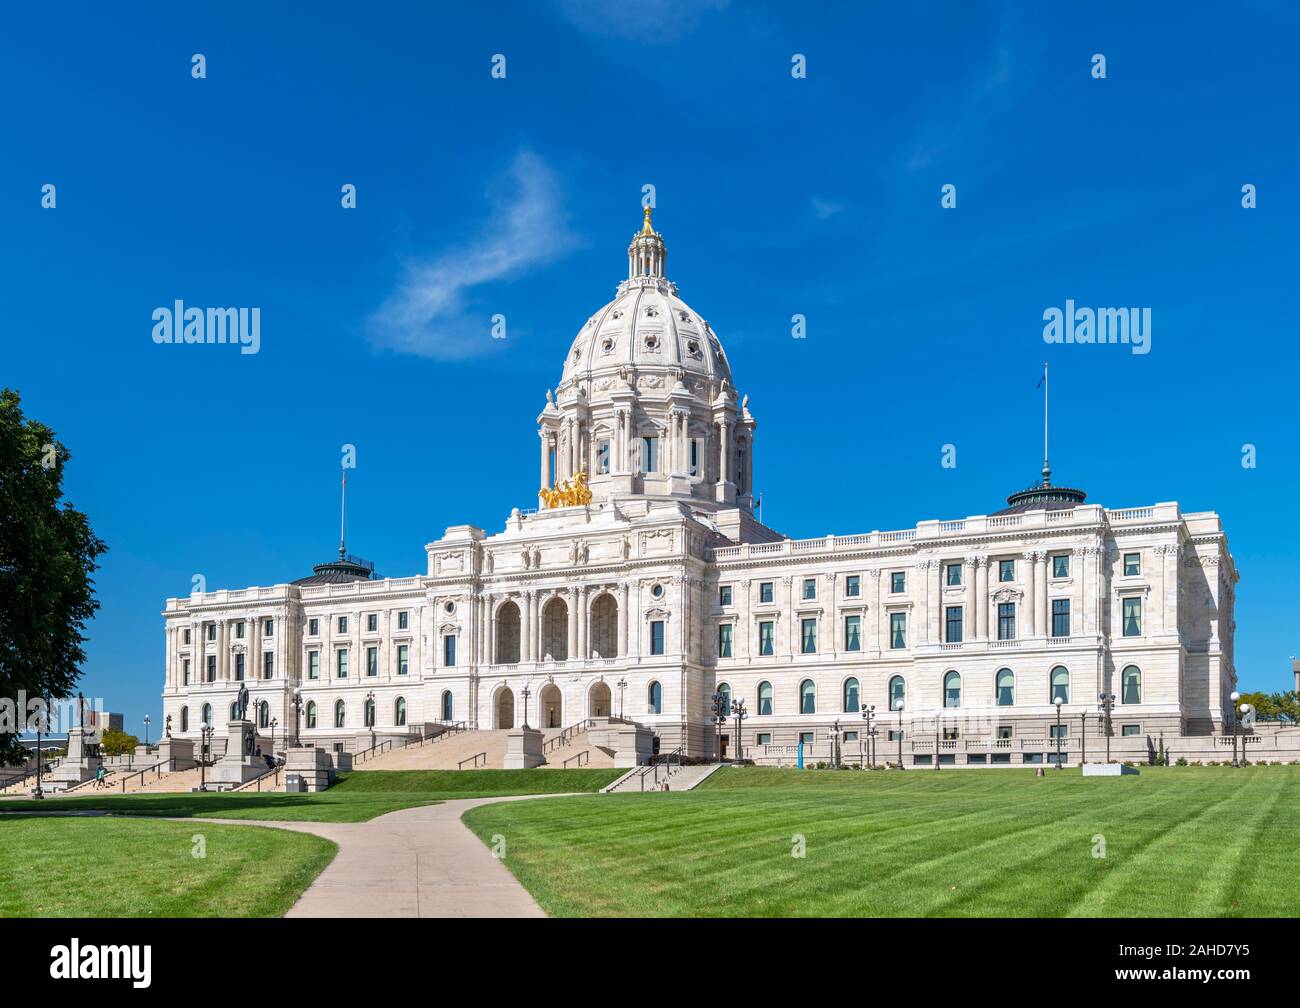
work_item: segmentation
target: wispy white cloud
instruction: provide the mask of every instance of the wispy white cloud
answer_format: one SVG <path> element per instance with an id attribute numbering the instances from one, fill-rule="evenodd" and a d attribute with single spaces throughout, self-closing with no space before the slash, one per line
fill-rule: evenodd
<path id="1" fill-rule="evenodd" d="M 704 14 L 726 8 L 730 0 L 559 0 L 559 8 L 567 19 L 581 31 L 650 43 L 674 41 L 695 30 Z"/>
<path id="2" fill-rule="evenodd" d="M 407 263 L 394 291 L 366 321 L 367 334 L 375 345 L 399 352 L 448 361 L 493 353 L 501 344 L 491 339 L 490 318 L 497 310 L 470 313 L 473 290 L 499 280 L 514 278 L 541 264 L 552 262 L 575 247 L 577 241 L 567 226 L 554 174 L 536 154 L 521 150 L 494 189 L 499 192 L 477 237 L 457 247 L 447 249 L 428 260 Z"/>
<path id="3" fill-rule="evenodd" d="M 824 220 L 843 212 L 845 208 L 843 204 L 838 202 L 833 201 L 814 196 L 811 200 L 812 211 L 818 220 Z"/>

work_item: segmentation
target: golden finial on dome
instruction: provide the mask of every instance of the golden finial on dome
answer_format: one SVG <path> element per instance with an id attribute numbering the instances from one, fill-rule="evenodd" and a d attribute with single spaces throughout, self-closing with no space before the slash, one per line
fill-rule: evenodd
<path id="1" fill-rule="evenodd" d="M 646 206 L 644 209 L 644 222 L 641 234 L 649 235 L 654 233 L 651 221 L 652 206 Z"/>

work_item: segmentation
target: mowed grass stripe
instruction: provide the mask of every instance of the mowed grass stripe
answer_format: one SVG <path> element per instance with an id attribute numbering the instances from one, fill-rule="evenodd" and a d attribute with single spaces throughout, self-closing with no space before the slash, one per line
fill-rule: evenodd
<path id="1" fill-rule="evenodd" d="M 709 779 L 712 785 L 690 793 L 533 802 L 473 810 L 465 821 L 481 835 L 496 831 L 510 838 L 508 865 L 548 912 L 559 915 L 997 915 L 1058 916 L 1073 912 L 1113 915 L 1288 913 L 1287 905 L 1255 883 L 1260 872 L 1286 863 L 1271 853 L 1281 844 L 1294 854 L 1300 767 L 1261 767 L 1242 770 L 1199 768 L 1144 768 L 1141 778 L 1084 779 L 1075 771 L 1049 771 L 1046 779 L 1015 770 L 889 773 L 723 770 Z M 807 838 L 807 858 L 790 857 L 795 833 Z M 1107 858 L 1092 858 L 1092 836 L 1106 836 Z M 1190 872 L 1203 881 L 1197 886 L 1169 884 Z M 1284 883 L 1294 902 L 1296 883 Z"/>

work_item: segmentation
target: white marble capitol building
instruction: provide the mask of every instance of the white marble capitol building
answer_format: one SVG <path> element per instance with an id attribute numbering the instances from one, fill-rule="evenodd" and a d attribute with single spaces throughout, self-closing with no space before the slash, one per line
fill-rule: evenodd
<path id="1" fill-rule="evenodd" d="M 964 740 L 960 762 L 986 762 L 978 740 L 1053 737 L 1059 697 L 1068 735 L 1104 693 L 1114 694 L 1113 736 L 1218 733 L 1232 716 L 1235 569 L 1219 516 L 1166 502 L 1110 510 L 1045 479 L 989 513 L 892 530 L 794 541 L 758 522 L 753 512 L 755 418 L 733 381 L 732 364 L 711 324 L 683 300 L 665 272 L 666 248 L 647 211 L 614 299 L 589 316 L 565 354 L 558 387 L 537 418 L 540 482 L 549 492 L 536 511 L 513 511 L 496 533 L 460 524 L 426 546 L 427 568 L 419 575 L 380 578 L 344 555 L 299 581 L 167 600 L 165 708 L 176 736 L 193 739 L 203 719 L 221 736 L 241 684 L 249 688 L 251 717 L 274 746 L 292 734 L 299 689 L 303 742 L 361 748 L 374 738 L 425 733 L 452 721 L 480 730 L 522 725 L 526 688 L 529 724 L 553 729 L 612 714 L 652 728 L 662 753 L 682 746 L 689 756 L 736 755 L 735 720 L 718 732 L 712 719 L 715 690 L 747 706 L 740 741 L 745 757 L 784 763 L 799 740 L 821 742 L 838 719 L 850 748 L 858 744 L 862 705 L 875 708 L 882 759 L 894 746 L 893 730 Z"/>

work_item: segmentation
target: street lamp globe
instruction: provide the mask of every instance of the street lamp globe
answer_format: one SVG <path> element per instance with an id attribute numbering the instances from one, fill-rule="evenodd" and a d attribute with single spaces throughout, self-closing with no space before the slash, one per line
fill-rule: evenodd
<path id="1" fill-rule="evenodd" d="M 894 710 L 901 711 L 903 708 L 904 704 L 903 700 L 900 698 L 894 701 L 893 708 Z"/>
<path id="2" fill-rule="evenodd" d="M 1239 709 L 1241 714 L 1248 714 L 1251 709 L 1250 704 L 1241 704 Z"/>
<path id="3" fill-rule="evenodd" d="M 1230 700 L 1234 703 L 1241 699 L 1241 694 L 1237 691 L 1233 691 L 1230 695 Z"/>

